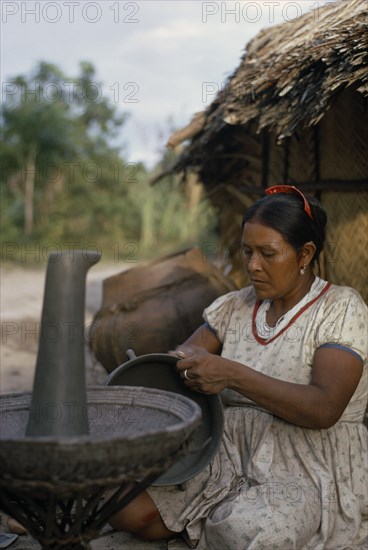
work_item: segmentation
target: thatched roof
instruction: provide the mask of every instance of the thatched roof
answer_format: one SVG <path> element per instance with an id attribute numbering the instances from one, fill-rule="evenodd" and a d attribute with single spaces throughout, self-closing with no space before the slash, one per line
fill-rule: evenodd
<path id="1" fill-rule="evenodd" d="M 176 162 L 166 171 L 196 171 L 204 185 L 207 195 L 217 210 L 223 254 L 223 267 L 238 284 L 244 284 L 244 270 L 238 252 L 241 222 L 244 211 L 261 195 L 268 186 L 287 183 L 296 185 L 306 192 L 317 194 L 327 212 L 329 220 L 326 242 L 339 244 L 339 259 L 327 246 L 321 265 L 322 275 L 335 283 L 353 285 L 368 300 L 366 276 L 368 262 L 367 247 L 368 164 L 367 145 L 368 111 L 367 107 L 368 83 L 368 0 L 341 0 L 320 7 L 296 19 L 263 30 L 247 45 L 239 66 L 228 79 L 225 87 L 204 112 L 197 113 L 189 125 L 171 136 L 168 145 L 173 148 L 184 142 L 188 144 L 178 153 Z M 351 255 L 351 241 L 356 247 L 356 254 Z"/>
<path id="2" fill-rule="evenodd" d="M 196 115 L 188 126 L 171 136 L 168 146 L 173 147 L 191 137 L 193 142 L 183 153 L 178 167 L 194 166 L 200 161 L 201 149 L 228 125 L 252 125 L 252 131 L 258 133 L 265 127 L 280 140 L 291 135 L 298 126 L 306 127 L 317 124 L 333 103 L 337 93 L 352 85 L 361 95 L 368 96 L 368 2 L 364 0 L 341 0 L 309 12 L 298 18 L 261 31 L 247 46 L 239 66 L 229 78 L 224 89 L 204 112 Z"/>

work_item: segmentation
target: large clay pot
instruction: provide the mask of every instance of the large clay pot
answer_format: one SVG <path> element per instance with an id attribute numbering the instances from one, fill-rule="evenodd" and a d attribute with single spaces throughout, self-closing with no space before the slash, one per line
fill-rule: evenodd
<path id="1" fill-rule="evenodd" d="M 204 308 L 219 296 L 235 289 L 234 283 L 225 277 L 222 272 L 206 259 L 198 248 L 194 248 L 176 254 L 170 255 L 120 273 L 105 280 L 103 286 L 103 301 L 102 306 L 95 316 L 90 332 L 90 343 L 92 349 L 99 362 L 110 372 L 125 361 L 128 349 L 133 348 L 138 356 L 150 353 L 165 353 L 188 338 L 193 331 L 203 323 L 202 315 Z"/>

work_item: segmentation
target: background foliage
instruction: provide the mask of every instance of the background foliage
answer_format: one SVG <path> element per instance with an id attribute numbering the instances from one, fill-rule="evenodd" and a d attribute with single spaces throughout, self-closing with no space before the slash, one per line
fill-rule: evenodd
<path id="1" fill-rule="evenodd" d="M 143 163 L 130 163 L 124 157 L 124 145 L 116 145 L 119 136 L 124 136 L 124 124 L 129 113 L 121 113 L 102 93 L 103 85 L 96 80 L 95 68 L 90 63 L 81 62 L 78 76 L 72 78 L 66 75 L 56 66 L 42 61 L 30 75 L 18 75 L 8 82 L 2 105 L 0 154 L 1 170 L 0 182 L 2 254 L 13 259 L 26 260 L 28 255 L 20 254 L 24 248 L 56 246 L 62 248 L 73 242 L 74 247 L 94 246 L 102 250 L 104 258 L 139 260 L 170 252 L 214 238 L 215 216 L 208 202 L 203 199 L 201 187 L 191 179 L 184 185 L 175 177 L 167 177 L 153 187 L 149 183 L 152 175 L 172 161 L 172 154 L 166 153 L 153 171 L 147 170 Z"/>

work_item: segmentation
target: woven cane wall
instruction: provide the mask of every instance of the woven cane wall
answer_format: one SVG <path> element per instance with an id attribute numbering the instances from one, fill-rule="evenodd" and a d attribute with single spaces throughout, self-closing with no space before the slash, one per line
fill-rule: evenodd
<path id="1" fill-rule="evenodd" d="M 328 221 L 324 260 L 324 275 L 329 281 L 337 284 L 350 286 L 356 289 L 362 296 L 364 300 L 368 303 L 368 192 L 352 192 L 346 193 L 326 192 L 321 195 L 321 201 L 328 215 Z"/>
<path id="2" fill-rule="evenodd" d="M 359 191 L 354 188 L 354 181 L 366 181 L 368 177 L 367 147 L 368 129 L 368 111 L 365 99 L 353 89 L 348 88 L 338 95 L 332 108 L 328 111 L 319 124 L 320 176 L 322 180 L 343 180 L 347 182 L 345 189 L 351 189 L 351 192 L 321 192 L 321 201 L 328 215 L 325 262 L 325 277 L 332 282 L 353 287 L 361 293 L 366 302 L 368 301 L 368 191 Z"/>

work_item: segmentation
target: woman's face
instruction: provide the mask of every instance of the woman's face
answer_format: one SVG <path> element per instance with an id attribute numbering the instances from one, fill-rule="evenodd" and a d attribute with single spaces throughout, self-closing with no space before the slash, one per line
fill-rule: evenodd
<path id="1" fill-rule="evenodd" d="M 297 291 L 301 284 L 300 268 L 302 265 L 302 259 L 291 245 L 285 241 L 282 235 L 275 230 L 256 221 L 250 221 L 244 224 L 241 247 L 242 247 L 242 255 L 245 267 L 258 298 L 262 300 L 267 299 L 273 300 L 286 298 L 290 295 Z"/>

